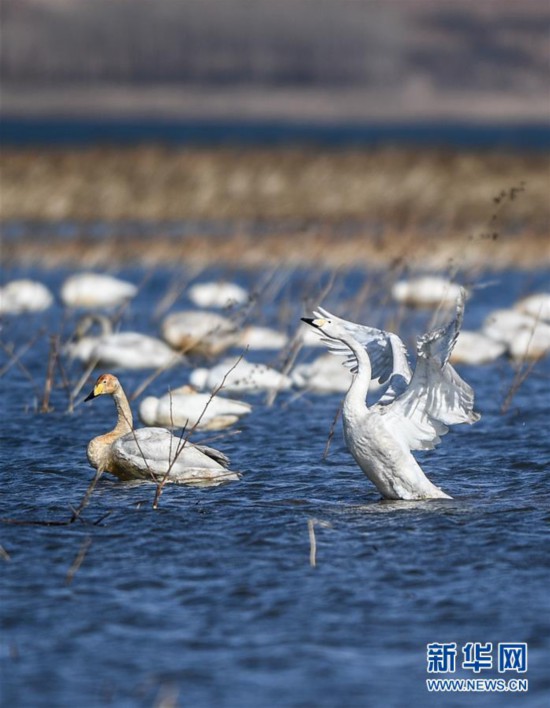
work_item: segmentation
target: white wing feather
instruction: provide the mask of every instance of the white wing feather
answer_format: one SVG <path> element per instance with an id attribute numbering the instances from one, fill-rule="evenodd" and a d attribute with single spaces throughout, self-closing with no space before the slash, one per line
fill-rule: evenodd
<path id="1" fill-rule="evenodd" d="M 410 449 L 431 449 L 440 442 L 440 437 L 448 432 L 448 425 L 463 423 L 473 423 L 479 419 L 479 414 L 473 411 L 474 397 L 472 388 L 463 380 L 449 363 L 449 359 L 460 330 L 464 309 L 464 293 L 457 302 L 456 316 L 448 325 L 428 333 L 418 339 L 417 350 L 417 363 L 409 385 L 384 411 L 386 424 L 390 426 L 397 437 L 404 437 Z"/>
<path id="2" fill-rule="evenodd" d="M 472 423 L 479 419 L 479 414 L 473 411 L 474 394 L 470 386 L 463 380 L 448 362 L 462 324 L 465 294 L 463 290 L 457 302 L 455 318 L 445 326 L 430 332 L 419 338 L 417 344 L 417 361 L 413 375 L 408 363 L 406 349 L 401 339 L 395 334 L 347 321 L 334 315 L 321 307 L 313 314 L 317 317 L 323 317 L 341 325 L 365 348 L 371 362 L 373 379 L 379 379 L 381 383 L 388 381 L 389 385 L 376 406 L 393 435 L 411 450 L 432 449 L 448 431 L 448 425 L 459 423 Z M 353 371 L 357 370 L 356 358 L 345 344 L 326 338 L 322 338 L 332 353 L 346 356 L 346 365 Z"/>
<path id="3" fill-rule="evenodd" d="M 372 371 L 371 378 L 376 379 L 382 384 L 389 382 L 389 388 L 394 388 L 397 394 L 407 386 L 411 379 L 411 370 L 408 362 L 406 348 L 403 342 L 396 334 L 375 328 L 355 323 L 338 317 L 320 306 L 313 314 L 317 317 L 326 318 L 344 327 L 366 350 L 369 356 Z M 355 357 L 344 343 L 323 337 L 322 341 L 326 344 L 330 352 L 339 355 L 346 357 L 346 365 L 356 374 L 357 368 L 357 362 Z"/>

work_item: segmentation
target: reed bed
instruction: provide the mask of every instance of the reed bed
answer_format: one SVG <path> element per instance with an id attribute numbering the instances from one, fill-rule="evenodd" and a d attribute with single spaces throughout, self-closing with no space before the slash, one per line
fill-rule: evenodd
<path id="1" fill-rule="evenodd" d="M 460 255 L 465 265 L 482 261 L 496 267 L 550 264 L 550 248 L 548 244 L 550 167 L 546 154 L 484 151 L 419 150 L 390 148 L 370 149 L 190 149 L 156 146 L 124 148 L 46 149 L 4 150 L 0 187 L 2 195 L 1 218 L 4 225 L 16 223 L 23 226 L 19 237 L 4 239 L 4 262 L 68 265 L 84 261 L 92 267 L 126 263 L 161 265 L 181 260 L 199 267 L 216 262 L 253 267 L 267 263 L 342 266 L 354 264 L 385 265 L 403 257 L 430 267 L 445 267 Z M 74 226 L 72 239 L 58 236 L 53 227 L 60 221 Z M 98 238 L 93 230 L 98 223 L 109 224 L 109 238 Z"/>

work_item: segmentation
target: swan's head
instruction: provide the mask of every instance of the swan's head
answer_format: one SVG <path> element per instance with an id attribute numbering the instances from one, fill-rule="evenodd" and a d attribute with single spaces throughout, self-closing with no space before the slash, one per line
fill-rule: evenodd
<path id="1" fill-rule="evenodd" d="M 307 323 L 315 329 L 322 335 L 327 337 L 330 339 L 336 339 L 340 340 L 348 337 L 346 330 L 339 324 L 334 322 L 330 318 L 322 317 L 318 317 L 316 318 L 301 318 L 303 322 Z"/>
<path id="2" fill-rule="evenodd" d="M 111 374 L 102 374 L 97 379 L 93 389 L 84 401 L 90 400 L 98 396 L 106 394 L 111 395 L 115 394 L 122 387 L 117 377 Z"/>

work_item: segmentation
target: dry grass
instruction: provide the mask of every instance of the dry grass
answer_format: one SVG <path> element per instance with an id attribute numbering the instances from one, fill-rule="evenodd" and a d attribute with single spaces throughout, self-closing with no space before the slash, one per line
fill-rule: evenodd
<path id="1" fill-rule="evenodd" d="M 63 220 L 78 224 L 81 236 L 70 240 L 26 238 L 5 243 L 4 258 L 10 261 L 66 263 L 83 262 L 95 267 L 115 262 L 138 262 L 148 265 L 172 263 L 180 258 L 200 266 L 215 261 L 251 266 L 271 263 L 384 264 L 411 254 L 432 266 L 446 265 L 458 256 L 474 263 L 480 259 L 498 266 L 512 263 L 527 265 L 549 261 L 549 163 L 546 155 L 517 153 L 389 149 L 366 150 L 292 149 L 193 149 L 152 147 L 27 150 L 4 150 L 1 180 L 2 222 L 54 223 Z M 111 224 L 113 236 L 102 240 L 88 238 L 90 225 L 99 221 Z M 163 224 L 187 222 L 186 236 L 163 233 Z M 148 223 L 148 233 L 140 235 L 128 222 Z M 194 233 L 189 234 L 189 222 L 198 221 Z"/>

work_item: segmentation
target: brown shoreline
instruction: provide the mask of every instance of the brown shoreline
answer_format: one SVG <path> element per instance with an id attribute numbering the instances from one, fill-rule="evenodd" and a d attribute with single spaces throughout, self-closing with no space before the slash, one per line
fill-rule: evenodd
<path id="1" fill-rule="evenodd" d="M 82 236 L 70 239 L 25 237 L 10 240 L 3 245 L 3 262 L 5 266 L 39 266 L 45 268 L 68 267 L 105 268 L 139 266 L 147 268 L 188 266 L 202 268 L 218 264 L 233 268 L 253 269 L 271 266 L 381 269 L 389 267 L 406 268 L 413 270 L 445 270 L 481 268 L 491 270 L 510 268 L 530 269 L 550 267 L 550 241 L 545 234 L 524 233 L 494 239 L 490 235 L 469 236 L 447 233 L 439 237 L 415 231 L 395 232 L 389 230 L 375 235 L 364 232 L 342 235 L 338 228 L 318 230 L 314 228 L 296 232 L 257 234 L 244 231 L 236 226 L 235 232 L 221 239 L 200 234 L 178 237 L 161 235 L 112 236 L 100 239 Z"/>
<path id="2" fill-rule="evenodd" d="M 269 264 L 344 266 L 383 266 L 404 258 L 411 267 L 439 268 L 468 266 L 482 263 L 491 268 L 548 266 L 550 262 L 550 173 L 548 155 L 532 153 L 385 148 L 373 149 L 208 149 L 152 146 L 108 148 L 3 150 L 1 222 L 18 225 L 19 238 L 5 237 L 2 256 L 4 264 L 31 264 L 104 266 L 118 264 L 168 265 L 178 261 L 200 265 L 222 263 L 252 267 Z M 56 225 L 62 222 L 74 225 L 75 236 L 69 239 L 56 235 Z M 108 225 L 111 236 L 99 238 L 92 235 L 98 222 Z"/>

